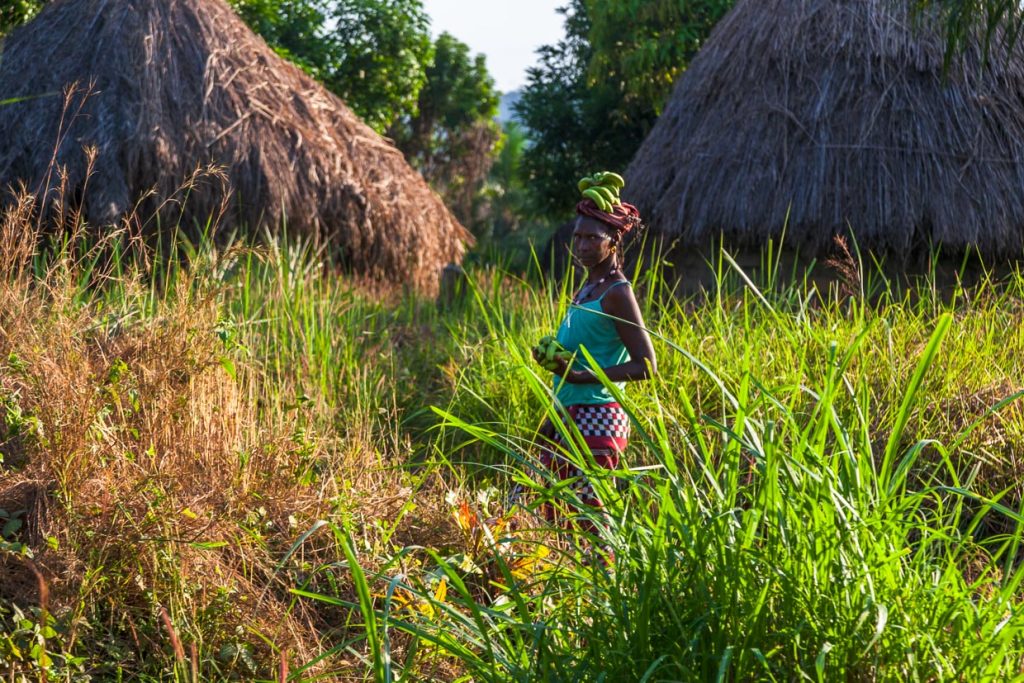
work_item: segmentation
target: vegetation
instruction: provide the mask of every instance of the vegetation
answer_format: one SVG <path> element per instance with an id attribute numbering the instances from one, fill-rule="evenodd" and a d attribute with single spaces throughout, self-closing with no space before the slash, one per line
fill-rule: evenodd
<path id="1" fill-rule="evenodd" d="M 0 643 L 5 677 L 184 679 L 374 676 L 381 680 L 597 680 L 603 672 L 619 680 L 794 678 L 961 679 L 1012 678 L 1021 667 L 1019 453 L 1024 424 L 1018 401 L 1024 275 L 940 294 L 928 280 L 901 294 L 851 262 L 844 264 L 850 295 L 818 293 L 780 273 L 750 283 L 721 255 L 719 287 L 702 300 L 668 298 L 657 267 L 640 277 L 646 317 L 658 341 L 660 376 L 624 396 L 635 430 L 626 468 L 598 480 L 611 514 L 599 537 L 547 528 L 535 511 L 543 499 L 571 500 L 571 490 L 546 483 L 529 442 L 549 403 L 546 377 L 528 358 L 528 348 L 554 327 L 566 291 L 490 269 L 474 270 L 471 297 L 449 307 L 339 281 L 303 248 L 280 243 L 216 250 L 207 242 L 181 245 L 183 264 L 114 235 L 96 244 L 80 232 L 43 251 L 26 207 L 5 215 L 0 243 L 0 380 L 3 532 Z M 599 557 L 604 547 L 615 553 L 609 569 Z M 512 506 L 515 483 L 526 491 Z"/>
<path id="2" fill-rule="evenodd" d="M 1015 47 L 1024 24 L 1024 8 L 1018 3 L 1012 3 L 996 0 L 917 0 L 916 4 L 923 12 L 935 7 L 942 15 L 947 25 L 947 38 L 950 58 L 968 45 L 974 36 L 980 33 L 985 36 L 986 47 L 990 47 L 993 42 Z"/>
<path id="3" fill-rule="evenodd" d="M 234 5 L 244 20 L 282 56 L 298 64 L 339 97 L 378 132 L 389 136 L 446 202 L 458 219 L 475 233 L 482 233 L 491 211 L 485 184 L 500 146 L 501 132 L 494 120 L 499 97 L 482 55 L 471 56 L 468 46 L 444 31 L 434 40 L 430 39 L 429 22 L 420 0 L 302 0 L 290 3 L 273 0 L 235 0 Z"/>
<path id="4" fill-rule="evenodd" d="M 682 3 L 669 0 L 591 0 L 586 4 L 590 25 L 587 39 L 594 50 L 588 66 L 588 79 L 590 83 L 612 82 L 621 90 L 621 103 L 611 116 L 629 121 L 638 116 L 645 119 L 649 110 L 659 115 L 674 84 L 689 62 L 694 57 L 717 22 L 733 5 L 733 0 L 701 0 Z"/>
<path id="5" fill-rule="evenodd" d="M 528 84 L 515 108 L 535 142 L 524 154 L 524 166 L 536 214 L 561 221 L 577 195 L 575 183 L 579 168 L 625 168 L 654 123 L 675 82 L 720 17 L 732 6 L 734 0 L 707 0 L 685 3 L 657 0 L 639 0 L 632 2 L 607 2 L 595 0 L 573 0 L 560 10 L 565 16 L 565 38 L 557 44 L 540 48 L 538 65 L 529 70 Z"/>
<path id="6" fill-rule="evenodd" d="M 674 85 L 722 16 L 732 8 L 736 0 L 702 0 L 690 3 L 671 0 L 569 0 L 559 11 L 565 16 L 565 36 L 560 42 L 538 49 L 538 64 L 529 71 L 528 81 L 516 108 L 534 143 L 524 153 L 523 167 L 532 202 L 532 214 L 556 223 L 565 219 L 576 195 L 574 181 L 580 168 L 625 168 L 656 121 Z M 1021 47 L 1016 43 L 1024 25 L 1024 9 L 1020 4 L 994 0 L 913 0 L 910 4 L 922 12 L 939 11 L 946 27 L 947 68 L 978 34 L 983 35 L 986 47 L 999 46 L 999 56 Z"/>
<path id="7" fill-rule="evenodd" d="M 23 23 L 32 17 L 38 10 L 43 3 L 38 0 L 8 0 L 0 6 L 0 37 L 10 30 L 10 29 Z"/>
<path id="8" fill-rule="evenodd" d="M 242 19 L 274 49 L 276 53 L 292 62 L 321 82 L 326 82 L 331 76 L 336 63 L 340 60 L 336 43 L 325 28 L 331 13 L 331 6 L 322 0 L 297 0 L 282 2 L 278 0 L 234 0 L 231 4 Z"/>
<path id="9" fill-rule="evenodd" d="M 550 378 L 529 359 L 529 348 L 557 325 L 573 285 L 541 279 L 536 262 L 505 271 L 471 258 L 464 294 L 441 304 L 410 293 L 338 276 L 311 247 L 284 239 L 217 247 L 215 223 L 195 242 L 174 232 L 163 244 L 142 244 L 128 228 L 99 236 L 72 216 L 68 232 L 46 230 L 27 199 L 0 214 L 0 622 L 0 677 L 9 680 L 513 680 L 1015 680 L 1024 668 L 1022 445 L 1024 274 L 1016 270 L 948 288 L 929 276 L 902 290 L 850 256 L 831 264 L 838 284 L 822 291 L 808 278 L 781 272 L 771 243 L 756 281 L 719 252 L 715 287 L 700 298 L 676 298 L 655 253 L 635 279 L 659 356 L 660 375 L 620 396 L 633 421 L 633 439 L 622 470 L 603 472 L 576 446 L 563 454 L 589 473 L 608 505 L 606 515 L 576 507 L 571 489 L 539 467 L 534 431 L 551 409 Z M 422 158 L 443 167 L 459 155 L 444 148 L 493 113 L 484 64 L 447 37 L 437 81 L 417 91 L 418 113 L 377 122 L 406 126 Z M 568 42 L 545 52 L 535 81 L 555 122 L 559 88 L 628 68 L 650 45 L 622 51 L 621 62 L 581 59 L 608 44 L 616 3 L 576 3 Z M 524 131 L 510 129 L 483 190 L 493 209 L 484 225 L 498 236 L 523 236 L 522 208 L 538 175 Z M 294 22 L 278 46 L 311 69 L 327 4 L 267 3 L 250 10 Z M 665 76 L 608 97 L 594 113 L 647 101 Z M 538 512 L 547 502 L 581 522 L 553 529 Z M 621 152 L 627 128 L 612 126 L 596 148 Z"/>
<path id="10" fill-rule="evenodd" d="M 487 195 L 489 212 L 485 223 L 477 232 L 483 244 L 500 243 L 522 259 L 514 271 L 519 272 L 525 271 L 529 261 L 530 244 L 524 240 L 516 244 L 510 240 L 528 235 L 526 216 L 529 198 L 522 171 L 522 158 L 529 139 L 522 126 L 513 120 L 504 124 L 497 155 L 490 169 L 488 181 L 484 191 Z M 544 231 L 533 236 L 540 240 L 545 239 L 546 225 Z"/>
<path id="11" fill-rule="evenodd" d="M 497 112 L 498 96 L 482 54 L 471 58 L 468 46 L 447 33 L 443 33 L 435 40 L 433 62 L 425 71 L 425 84 L 419 93 L 415 115 L 398 120 L 389 133 L 408 160 L 446 200 L 447 204 L 462 223 L 478 234 L 485 220 L 480 215 L 481 193 L 495 158 L 502 131 L 494 119 Z"/>
<path id="12" fill-rule="evenodd" d="M 563 220 L 575 194 L 573 182 L 579 168 L 625 168 L 659 114 L 674 83 L 733 0 L 705 0 L 683 3 L 666 0 L 569 0 L 564 7 L 566 36 L 558 44 L 542 47 L 518 108 L 530 136 L 517 179 L 509 186 L 487 173 L 502 145 L 500 135 L 492 122 L 495 94 L 481 56 L 469 59 L 467 47 L 447 34 L 431 42 L 422 0 L 229 0 L 246 22 L 280 54 L 300 66 L 347 102 L 373 128 L 392 137 L 469 228 L 488 242 L 496 236 L 489 224 L 508 209 L 499 197 L 516 192 L 514 184 L 527 188 L 529 201 L 517 203 L 517 212 L 548 224 Z M 936 8 L 945 15 L 951 60 L 973 32 L 982 31 L 988 41 L 1016 40 L 1024 15 L 1018 5 L 997 0 L 913 0 L 922 11 Z M 20 0 L 0 5 L 0 35 L 35 15 L 45 0 Z M 523 242 L 522 235 L 512 231 L 508 247 Z"/>
<path id="13" fill-rule="evenodd" d="M 419 92 L 426 83 L 426 70 L 431 63 L 433 48 L 429 34 L 429 20 L 418 0 L 347 0 L 336 3 L 334 34 L 340 57 L 334 71 L 324 83 L 379 132 L 384 132 L 403 115 L 415 115 Z"/>

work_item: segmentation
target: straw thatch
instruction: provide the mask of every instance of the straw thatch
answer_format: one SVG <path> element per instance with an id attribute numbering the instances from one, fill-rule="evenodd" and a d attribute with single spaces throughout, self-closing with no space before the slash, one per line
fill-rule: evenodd
<path id="1" fill-rule="evenodd" d="M 908 0 L 743 0 L 722 20 L 676 86 L 668 106 L 628 167 L 625 197 L 639 206 L 654 233 L 681 238 L 684 244 L 705 245 L 721 234 L 739 246 L 756 246 L 784 234 L 790 245 L 815 251 L 830 243 L 835 234 L 852 234 L 859 247 L 904 256 L 926 245 L 941 245 L 947 252 L 976 247 L 986 254 L 1013 255 L 1020 252 L 1024 235 L 1024 62 L 1017 56 L 1007 57 L 997 40 L 986 65 L 980 43 L 972 46 L 943 73 L 944 31 L 934 16 L 911 16 Z"/>
<path id="2" fill-rule="evenodd" d="M 0 107 L 0 188 L 24 183 L 30 191 L 52 193 L 59 180 L 50 170 L 55 148 L 57 163 L 66 168 L 70 194 L 80 193 L 86 218 L 95 225 L 114 223 L 132 211 L 136 202 L 152 189 L 156 195 L 141 204 L 140 215 L 159 206 L 199 167 L 214 164 L 224 168 L 232 193 L 222 225 L 255 229 L 287 225 L 287 233 L 315 238 L 343 265 L 366 275 L 433 289 L 445 262 L 460 260 L 469 235 L 395 148 L 365 125 L 336 97 L 272 51 L 220 0 L 57 0 L 5 40 L 0 58 L 0 98 L 32 98 Z M 208 181 L 189 190 L 183 216 L 178 204 L 164 205 L 161 224 L 179 221 L 186 228 L 197 232 L 224 199 L 224 189 Z M 92 94 L 66 111 L 62 91 L 71 83 L 92 84 Z M 99 153 L 85 192 L 81 193 L 87 170 L 87 144 Z"/>

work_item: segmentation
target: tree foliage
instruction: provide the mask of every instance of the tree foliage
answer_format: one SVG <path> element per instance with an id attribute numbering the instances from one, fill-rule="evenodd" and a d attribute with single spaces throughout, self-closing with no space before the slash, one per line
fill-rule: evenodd
<path id="1" fill-rule="evenodd" d="M 369 124 L 380 132 L 384 132 L 402 116 L 415 114 L 419 93 L 426 82 L 426 71 L 432 59 L 433 47 L 429 32 L 429 21 L 420 0 L 341 0 L 336 2 L 333 35 L 338 47 L 338 61 L 331 75 L 325 79 L 325 84 L 341 97 Z"/>
<path id="2" fill-rule="evenodd" d="M 718 20 L 730 8 L 732 0 L 572 0 L 560 11 L 565 17 L 566 37 L 557 44 L 539 49 L 539 65 L 528 72 L 528 82 L 516 110 L 531 133 L 533 145 L 525 151 L 523 167 L 533 194 L 535 213 L 554 219 L 569 214 L 577 198 L 576 178 L 598 169 L 621 169 L 627 164 L 654 123 L 670 93 L 672 85 Z"/>
<path id="3" fill-rule="evenodd" d="M 532 211 L 540 216 L 557 216 L 566 214 L 574 188 L 573 179 L 582 168 L 590 167 L 596 158 L 608 158 L 615 148 L 601 149 L 595 144 L 595 137 L 608 138 L 609 128 L 593 125 L 592 104 L 598 91 L 607 89 L 598 83 L 593 90 L 587 90 L 586 71 L 591 52 L 587 37 L 589 23 L 582 0 L 571 0 L 569 5 L 558 10 L 565 16 L 566 35 L 558 43 L 538 48 L 538 64 L 528 70 L 528 83 L 514 107 L 515 112 L 528 130 L 531 142 L 521 161 L 521 169 L 531 194 Z"/>
<path id="4" fill-rule="evenodd" d="M 532 195 L 534 213 L 552 220 L 568 216 L 577 197 L 575 179 L 596 169 L 620 169 L 627 165 L 664 106 L 675 82 L 706 39 L 716 22 L 730 9 L 736 0 L 570 0 L 560 11 L 565 17 L 565 38 L 538 51 L 538 65 L 529 71 L 528 84 L 516 108 L 534 143 L 524 153 L 523 168 Z M 958 50 L 979 36 L 987 42 L 1000 41 L 1017 49 L 1023 49 L 1020 38 L 1024 24 L 1024 4 L 1003 0 L 904 0 L 922 11 L 938 11 L 946 26 L 949 58 L 954 59 Z"/>
<path id="5" fill-rule="evenodd" d="M 442 33 L 434 43 L 434 59 L 426 71 L 425 85 L 419 93 L 415 115 L 399 120 L 390 133 L 408 159 L 443 196 L 458 218 L 469 227 L 474 227 L 479 195 L 493 162 L 500 133 L 493 119 L 497 111 L 498 95 L 482 54 L 471 58 L 468 46 L 447 33 Z"/>
<path id="6" fill-rule="evenodd" d="M 469 56 L 469 47 L 447 33 L 441 33 L 434 45 L 434 59 L 426 71 L 426 81 L 418 96 L 416 113 L 395 132 L 395 136 L 410 159 L 415 159 L 421 168 L 427 169 L 434 165 L 438 156 L 444 154 L 447 143 L 455 136 L 478 121 L 492 119 L 497 111 L 498 97 L 493 80 L 487 70 L 484 55 Z"/>
<path id="7" fill-rule="evenodd" d="M 331 74 L 340 57 L 337 44 L 327 32 L 325 26 L 333 11 L 333 3 L 328 0 L 231 0 L 231 4 L 246 24 L 262 37 L 279 55 L 297 65 L 318 80 L 325 81 Z"/>
<path id="8" fill-rule="evenodd" d="M 340 97 L 361 117 L 379 132 L 383 132 L 401 118 L 415 114 L 419 92 L 426 81 L 426 70 L 431 62 L 433 46 L 429 31 L 429 19 L 420 0 L 228 0 L 240 17 L 280 55 L 298 65 Z M 45 4 L 46 0 L 0 0 L 0 36 L 29 19 Z"/>
<path id="9" fill-rule="evenodd" d="M 241 17 L 281 55 L 294 62 L 331 89 L 376 130 L 389 133 L 466 220 L 496 149 L 497 132 L 491 123 L 496 96 L 481 55 L 471 58 L 467 47 L 446 33 L 433 42 L 422 0 L 229 0 Z M 516 111 L 528 130 L 529 142 L 522 150 L 521 166 L 535 215 L 554 219 L 569 214 L 576 197 L 575 178 L 594 169 L 621 169 L 627 164 L 660 113 L 675 82 L 733 0 L 565 0 L 565 36 L 559 43 L 541 48 Z M 946 24 L 950 58 L 975 36 L 1019 45 L 1024 23 L 1024 5 L 1006 0 L 905 0 L 922 11 L 939 11 Z M 32 17 L 47 0 L 0 0 L 0 36 Z"/>
<path id="10" fill-rule="evenodd" d="M 0 3 L 0 36 L 3 36 L 13 28 L 23 23 L 35 15 L 44 3 L 44 0 L 2 0 Z"/>
<path id="11" fill-rule="evenodd" d="M 429 21 L 420 0 L 231 0 L 239 15 L 280 54 L 298 65 L 340 97 L 370 126 L 382 133 L 402 117 L 414 115 L 419 92 L 426 81 L 426 70 L 432 58 L 432 44 L 429 33 Z"/>
<path id="12" fill-rule="evenodd" d="M 593 52 L 588 68 L 589 83 L 613 81 L 621 90 L 623 110 L 634 108 L 645 110 L 653 108 L 658 114 L 668 98 L 673 84 L 702 45 L 716 23 L 732 5 L 734 0 L 587 0 L 586 5 L 590 20 L 588 39 Z"/>
<path id="13" fill-rule="evenodd" d="M 523 256 L 528 255 L 526 240 L 533 236 L 526 233 L 524 219 L 528 202 L 528 190 L 523 181 L 522 162 L 528 143 L 527 132 L 513 120 L 505 123 L 495 161 L 491 168 L 487 192 L 489 207 L 489 217 L 487 228 L 480 237 L 485 241 L 489 239 L 496 243 L 507 243 L 518 240 L 523 248 L 521 252 Z M 524 267 L 525 263 L 516 265 Z"/>

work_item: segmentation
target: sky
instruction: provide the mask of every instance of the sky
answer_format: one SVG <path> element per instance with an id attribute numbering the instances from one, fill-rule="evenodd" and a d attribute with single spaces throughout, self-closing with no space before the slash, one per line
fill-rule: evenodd
<path id="1" fill-rule="evenodd" d="M 526 69 L 536 63 L 535 50 L 542 45 L 553 44 L 563 37 L 563 17 L 555 11 L 566 3 L 562 0 L 423 0 L 423 6 L 431 21 L 431 31 L 434 37 L 446 31 L 467 45 L 473 55 L 481 53 L 486 56 L 488 70 L 494 78 L 496 88 L 504 94 L 526 85 Z"/>

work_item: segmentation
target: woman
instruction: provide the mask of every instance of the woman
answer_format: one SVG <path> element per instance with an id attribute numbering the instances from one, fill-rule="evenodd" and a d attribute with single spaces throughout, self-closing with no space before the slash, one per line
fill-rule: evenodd
<path id="1" fill-rule="evenodd" d="M 572 246 L 574 258 L 587 269 L 587 278 L 570 305 L 557 333 L 557 341 L 575 356 L 571 366 L 565 361 L 556 359 L 554 385 L 559 413 L 574 422 L 598 466 L 611 470 L 618 468 L 620 456 L 627 444 L 630 429 L 628 416 L 592 370 L 580 348 L 586 348 L 606 377 L 621 389 L 625 382 L 647 379 L 656 372 L 655 354 L 631 285 L 621 270 L 621 239 L 641 221 L 637 209 L 626 203 L 615 205 L 610 212 L 603 211 L 589 198 L 578 203 Z M 564 436 L 547 419 L 539 433 L 550 442 L 542 451 L 541 461 L 561 479 L 574 478 L 573 490 L 583 504 L 601 509 L 602 504 L 591 483 L 581 470 L 559 453 L 565 451 Z M 544 512 L 554 522 L 554 511 L 549 506 Z M 535 361 L 544 361 L 535 353 Z"/>

